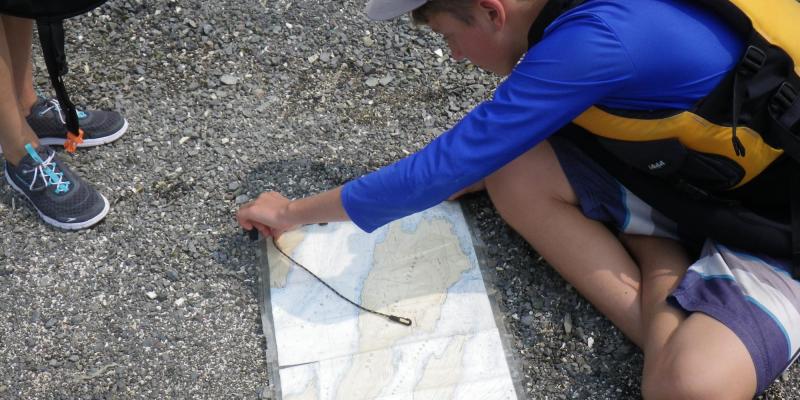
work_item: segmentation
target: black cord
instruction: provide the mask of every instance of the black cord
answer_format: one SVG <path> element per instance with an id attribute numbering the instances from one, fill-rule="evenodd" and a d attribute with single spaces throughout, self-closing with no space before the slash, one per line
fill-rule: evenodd
<path id="1" fill-rule="evenodd" d="M 294 264 L 300 267 L 316 279 L 339 297 L 356 307 L 362 310 L 388 319 L 393 322 L 407 326 L 411 326 L 412 322 L 410 319 L 393 315 L 383 313 L 365 307 L 354 302 L 340 293 L 304 266 L 295 260 L 280 248 L 277 243 L 273 235 L 272 241 L 275 248 L 284 256 Z"/>

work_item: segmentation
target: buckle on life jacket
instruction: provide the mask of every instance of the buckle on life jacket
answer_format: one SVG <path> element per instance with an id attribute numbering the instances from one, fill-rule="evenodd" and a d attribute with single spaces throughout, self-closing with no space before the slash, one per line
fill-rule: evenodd
<path id="1" fill-rule="evenodd" d="M 765 51 L 751 44 L 746 50 L 739 64 L 738 73 L 747 76 L 753 75 L 759 71 L 763 67 L 766 62 L 767 58 Z"/>
<path id="2" fill-rule="evenodd" d="M 769 106 L 771 111 L 776 115 L 781 115 L 787 111 L 797 99 L 798 93 L 796 89 L 792 85 L 787 82 L 783 82 L 771 99 Z"/>

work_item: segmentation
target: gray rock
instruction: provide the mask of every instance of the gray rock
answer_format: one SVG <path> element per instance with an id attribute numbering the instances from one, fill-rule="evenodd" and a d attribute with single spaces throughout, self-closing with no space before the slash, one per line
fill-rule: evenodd
<path id="1" fill-rule="evenodd" d="M 390 76 L 385 76 L 379 80 L 380 85 L 385 86 L 392 82 L 394 79 L 394 77 Z"/>
<path id="2" fill-rule="evenodd" d="M 235 85 L 239 82 L 239 78 L 235 76 L 226 74 L 221 76 L 220 79 L 221 82 L 226 85 Z"/>
<path id="3" fill-rule="evenodd" d="M 563 322 L 564 330 L 567 335 L 571 334 L 573 328 L 572 319 L 570 314 L 565 314 Z"/>
<path id="4" fill-rule="evenodd" d="M 177 271 L 175 270 L 168 270 L 166 273 L 166 278 L 172 282 L 177 282 L 179 278 L 179 275 Z"/>
<path id="5" fill-rule="evenodd" d="M 535 320 L 533 316 L 526 314 L 527 315 L 523 315 L 520 319 L 520 322 L 524 325 L 530 327 L 533 325 Z"/>

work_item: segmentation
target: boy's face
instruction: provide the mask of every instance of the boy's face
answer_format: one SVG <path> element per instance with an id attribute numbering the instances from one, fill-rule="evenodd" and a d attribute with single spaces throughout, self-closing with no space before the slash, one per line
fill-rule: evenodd
<path id="1" fill-rule="evenodd" d="M 480 68 L 502 76 L 509 75 L 519 59 L 522 55 L 507 38 L 507 32 L 498 25 L 495 19 L 496 15 L 480 7 L 476 7 L 473 11 L 473 20 L 471 24 L 466 23 L 447 12 L 440 12 L 429 17 L 428 24 L 433 31 L 442 35 L 448 46 L 454 59 L 459 61 L 466 59 Z"/>

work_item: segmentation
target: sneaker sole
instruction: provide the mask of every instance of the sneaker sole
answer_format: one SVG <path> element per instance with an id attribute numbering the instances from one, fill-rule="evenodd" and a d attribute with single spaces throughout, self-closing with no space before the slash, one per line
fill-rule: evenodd
<path id="1" fill-rule="evenodd" d="M 33 207 L 45 222 L 55 227 L 67 230 L 78 230 L 90 227 L 101 221 L 108 213 L 110 209 L 110 205 L 107 199 L 101 194 L 100 195 L 104 202 L 104 208 L 98 215 L 86 221 L 74 223 L 67 223 L 56 220 L 44 214 L 27 195 L 24 191 L 19 188 L 7 174 L 5 174 L 6 180 L 13 189 L 24 197 Z"/>
<path id="2" fill-rule="evenodd" d="M 116 133 L 101 138 L 93 139 L 84 139 L 82 143 L 77 146 L 78 148 L 91 147 L 97 146 L 113 142 L 120 138 L 127 130 L 129 126 L 128 121 L 125 119 L 122 127 Z M 40 144 L 51 146 L 64 146 L 66 139 L 56 138 L 43 138 L 38 140 Z M 2 147 L 0 147 L 0 154 L 3 154 Z"/>

